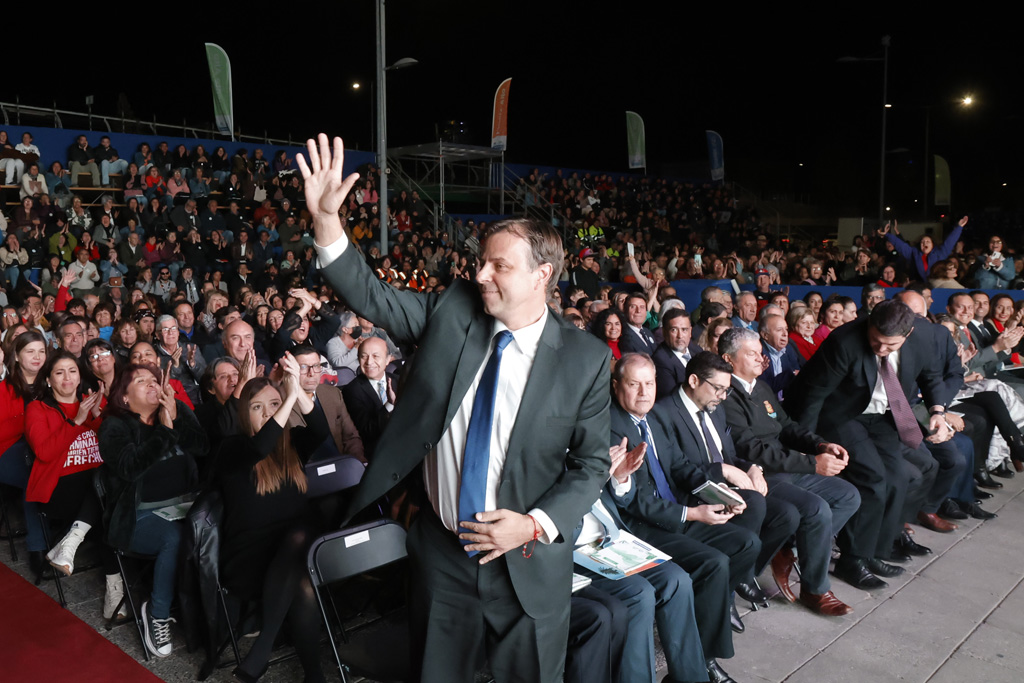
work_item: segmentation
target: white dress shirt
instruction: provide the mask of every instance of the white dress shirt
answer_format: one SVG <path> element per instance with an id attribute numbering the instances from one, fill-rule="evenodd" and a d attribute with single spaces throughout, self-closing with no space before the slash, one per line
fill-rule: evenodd
<path id="1" fill-rule="evenodd" d="M 697 428 L 697 432 L 700 436 L 705 445 L 707 456 L 710 462 L 710 449 L 707 448 L 707 442 L 704 436 L 699 414 L 700 410 L 686 394 L 682 384 L 678 390 L 685 408 L 689 414 L 689 416 Z M 724 454 L 721 439 L 713 422 L 708 415 L 707 423 L 708 430 L 711 434 L 719 453 Z"/>
<path id="2" fill-rule="evenodd" d="M 875 386 L 868 405 L 863 414 L 884 414 L 889 408 L 889 403 L 881 375 L 881 365 L 883 358 L 875 355 L 876 368 L 878 369 Z M 899 350 L 890 353 L 885 359 L 889 364 L 895 376 L 898 377 L 899 367 Z"/>

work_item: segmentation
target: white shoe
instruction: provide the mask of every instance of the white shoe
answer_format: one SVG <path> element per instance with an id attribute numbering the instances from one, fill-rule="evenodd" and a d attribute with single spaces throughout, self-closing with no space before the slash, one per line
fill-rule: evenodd
<path id="1" fill-rule="evenodd" d="M 115 616 L 115 608 L 117 609 L 116 616 L 119 620 L 129 616 L 127 602 L 124 598 L 123 582 L 119 574 L 114 574 L 110 575 L 106 575 L 106 589 L 103 607 L 103 618 L 109 621 Z"/>
<path id="2" fill-rule="evenodd" d="M 68 576 L 72 575 L 74 568 L 74 558 L 79 546 L 91 528 L 89 524 L 79 521 L 75 521 L 68 533 L 55 547 L 48 552 L 46 556 L 51 565 L 63 572 Z"/>
<path id="3" fill-rule="evenodd" d="M 176 622 L 174 618 L 156 619 L 149 614 L 149 606 L 148 601 L 142 604 L 142 616 L 146 646 L 152 654 L 161 658 L 169 656 L 172 652 L 172 645 L 170 631 L 170 624 Z"/>

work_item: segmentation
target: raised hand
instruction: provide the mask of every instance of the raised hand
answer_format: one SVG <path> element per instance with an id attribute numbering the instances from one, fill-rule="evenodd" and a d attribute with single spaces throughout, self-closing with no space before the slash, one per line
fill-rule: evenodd
<path id="1" fill-rule="evenodd" d="M 301 154 L 297 154 L 297 164 L 302 175 L 304 183 L 304 191 L 307 207 L 313 218 L 316 242 L 325 246 L 331 244 L 341 238 L 344 234 L 338 213 L 344 200 L 360 177 L 356 172 L 343 179 L 344 146 L 340 136 L 333 139 L 333 155 L 326 134 L 320 133 L 316 142 L 311 139 L 307 141 L 309 161 Z"/>

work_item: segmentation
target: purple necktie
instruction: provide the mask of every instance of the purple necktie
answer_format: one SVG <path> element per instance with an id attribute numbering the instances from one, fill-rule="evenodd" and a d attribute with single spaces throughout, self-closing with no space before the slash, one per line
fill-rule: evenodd
<path id="1" fill-rule="evenodd" d="M 889 406 L 901 441 L 910 448 L 915 449 L 920 446 L 923 440 L 923 436 L 916 418 L 911 408 L 901 385 L 886 357 L 880 357 L 879 371 L 888 400 Z"/>

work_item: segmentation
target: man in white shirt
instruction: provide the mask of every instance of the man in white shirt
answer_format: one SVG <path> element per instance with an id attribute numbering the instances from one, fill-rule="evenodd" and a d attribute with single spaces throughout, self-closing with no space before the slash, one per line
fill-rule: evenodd
<path id="1" fill-rule="evenodd" d="M 343 145 L 336 137 L 332 154 L 326 135 L 319 135 L 319 148 L 309 140 L 309 159 L 298 157 L 323 275 L 358 314 L 381 324 L 398 343 L 418 343 L 417 360 L 368 470 L 349 508 L 351 513 L 373 502 L 423 462 L 423 476 L 429 502 L 410 530 L 408 546 L 414 569 L 410 605 L 413 675 L 423 680 L 470 681 L 485 655 L 497 680 L 561 681 L 567 637 L 572 566 L 570 543 L 565 543 L 607 479 L 610 463 L 607 445 L 610 353 L 606 346 L 549 314 L 546 301 L 562 262 L 562 242 L 551 226 L 531 220 L 501 221 L 489 227 L 476 284 L 461 280 L 440 294 L 398 291 L 374 277 L 361 255 L 349 247 L 338 212 L 359 176 L 343 177 Z M 563 363 L 567 353 L 576 363 Z"/>

